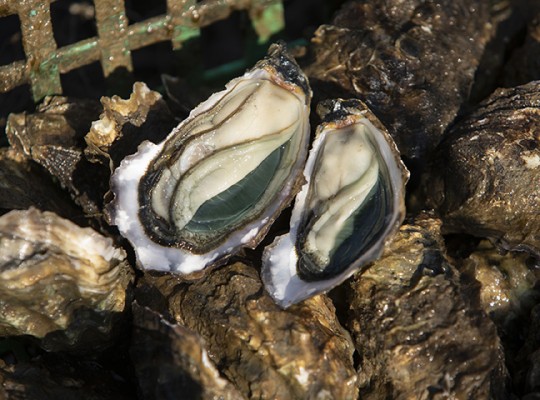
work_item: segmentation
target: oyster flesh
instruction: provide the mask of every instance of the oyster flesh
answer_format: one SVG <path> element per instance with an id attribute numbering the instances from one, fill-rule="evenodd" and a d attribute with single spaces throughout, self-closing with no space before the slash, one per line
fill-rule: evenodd
<path id="1" fill-rule="evenodd" d="M 243 246 L 255 247 L 280 211 L 287 206 L 300 185 L 301 173 L 307 154 L 309 134 L 309 108 L 311 93 L 307 80 L 296 63 L 287 53 L 282 44 L 270 46 L 269 55 L 243 76 L 228 83 L 225 90 L 214 94 L 191 112 L 190 116 L 176 127 L 163 142 L 157 145 L 145 141 L 139 148 L 137 153 L 124 159 L 112 178 L 112 191 L 116 197 L 110 210 L 111 220 L 134 247 L 140 264 L 144 269 L 167 270 L 188 273 L 200 270 L 229 256 Z"/>
<path id="2" fill-rule="evenodd" d="M 263 253 L 263 279 L 269 292 L 278 303 L 285 307 L 328 289 L 342 282 L 361 266 L 379 257 L 386 242 L 400 226 L 405 215 L 404 188 L 409 175 L 400 158 L 398 150 L 386 130 L 361 101 L 352 99 L 323 102 L 319 108 L 323 121 L 317 130 L 317 134 L 304 171 L 307 182 L 297 196 L 291 219 L 291 232 L 278 238 Z"/>

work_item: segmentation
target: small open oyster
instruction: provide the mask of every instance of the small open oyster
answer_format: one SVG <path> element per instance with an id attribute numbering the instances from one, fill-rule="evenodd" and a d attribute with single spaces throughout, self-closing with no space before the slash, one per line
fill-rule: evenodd
<path id="1" fill-rule="evenodd" d="M 287 306 L 331 288 L 344 280 L 361 266 L 379 257 L 386 242 L 402 223 L 405 211 L 404 202 L 404 187 L 408 177 L 408 172 L 400 159 L 398 150 L 386 130 L 361 101 L 353 100 L 336 100 L 323 103 L 318 110 L 324 121 L 317 129 L 317 134 L 304 171 L 307 182 L 297 196 L 291 219 L 290 233 L 280 237 L 265 250 L 263 257 L 263 280 L 272 297 L 282 306 Z"/>
<path id="2" fill-rule="evenodd" d="M 269 55 L 243 76 L 228 83 L 225 90 L 217 93 L 201 104 L 159 145 L 144 141 L 136 154 L 125 159 L 112 177 L 112 189 L 116 197 L 111 212 L 112 221 L 134 246 L 140 264 L 145 269 L 168 270 L 189 273 L 200 270 L 206 266 L 227 257 L 243 246 L 255 246 L 263 236 L 274 219 L 293 197 L 298 187 L 306 155 L 309 136 L 309 107 L 311 92 L 305 77 L 294 60 L 290 58 L 283 45 L 277 44 L 270 47 Z"/>

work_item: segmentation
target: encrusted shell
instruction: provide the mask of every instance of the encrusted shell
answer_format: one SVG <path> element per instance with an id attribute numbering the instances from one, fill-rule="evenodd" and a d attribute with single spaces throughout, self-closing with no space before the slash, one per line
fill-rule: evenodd
<path id="1" fill-rule="evenodd" d="M 51 212 L 42 212 L 30 207 L 29 210 L 12 211 L 0 217 L 0 324 L 0 336 L 29 335 L 39 338 L 43 347 L 49 350 L 95 351 L 112 343 L 114 339 L 113 330 L 117 328 L 126 305 L 126 291 L 132 279 L 132 273 L 125 259 L 125 251 L 113 246 L 112 240 L 89 228 L 81 228 L 70 221 L 62 218 Z"/>

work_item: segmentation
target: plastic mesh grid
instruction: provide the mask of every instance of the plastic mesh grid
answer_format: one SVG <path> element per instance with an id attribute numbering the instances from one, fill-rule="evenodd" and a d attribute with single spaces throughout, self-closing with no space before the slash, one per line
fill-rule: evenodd
<path id="1" fill-rule="evenodd" d="M 162 41 L 171 41 L 173 49 L 179 49 L 184 41 L 199 35 L 201 28 L 228 17 L 233 10 L 246 10 L 260 41 L 265 41 L 273 34 L 281 30 L 284 25 L 283 6 L 281 0 L 206 0 L 199 2 L 195 0 L 167 0 L 167 13 L 129 26 L 126 16 L 124 0 L 94 0 L 95 13 L 98 36 L 87 39 L 59 48 L 53 36 L 50 8 L 51 0 L 2 0 L 0 4 L 0 17 L 17 14 L 20 20 L 25 59 L 0 67 L 0 93 L 8 91 L 26 83 L 30 84 L 34 100 L 38 101 L 47 95 L 62 94 L 60 75 L 96 61 L 100 62 L 105 77 L 109 76 L 116 70 L 122 68 L 132 71 L 131 51 Z"/>

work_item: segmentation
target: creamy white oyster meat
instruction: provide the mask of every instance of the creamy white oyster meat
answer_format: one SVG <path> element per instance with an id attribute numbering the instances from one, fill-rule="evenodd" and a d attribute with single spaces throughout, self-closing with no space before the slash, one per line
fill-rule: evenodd
<path id="1" fill-rule="evenodd" d="M 269 55 L 243 76 L 228 83 L 225 90 L 215 94 L 201 104 L 160 144 L 143 143 L 136 154 L 125 159 L 113 175 L 112 187 L 115 197 L 111 213 L 112 221 L 135 248 L 140 265 L 145 269 L 167 270 L 190 273 L 230 256 L 244 246 L 255 247 L 280 211 L 289 203 L 297 190 L 306 156 L 309 136 L 309 106 L 311 94 L 306 78 L 282 45 L 272 45 L 269 51 Z"/>
<path id="2" fill-rule="evenodd" d="M 408 172 L 401 161 L 396 147 L 389 134 L 363 103 L 358 100 L 335 100 L 323 104 L 320 111 L 323 122 L 317 129 L 317 134 L 304 171 L 306 182 L 297 196 L 292 214 L 290 232 L 276 239 L 264 252 L 262 274 L 267 290 L 278 303 L 285 307 L 331 288 L 340 283 L 362 266 L 379 257 L 385 244 L 400 226 L 404 217 L 404 189 L 408 176 Z"/>

